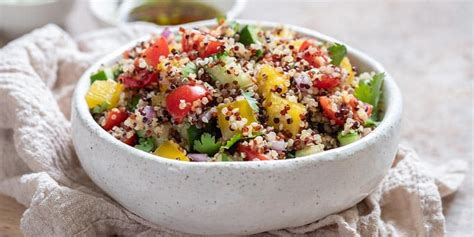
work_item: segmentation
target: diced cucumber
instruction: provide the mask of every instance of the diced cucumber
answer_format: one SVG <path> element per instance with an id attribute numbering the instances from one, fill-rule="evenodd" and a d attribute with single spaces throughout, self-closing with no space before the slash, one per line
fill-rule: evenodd
<path id="1" fill-rule="evenodd" d="M 307 147 L 301 150 L 296 151 L 295 156 L 297 157 L 301 157 L 311 155 L 323 151 L 324 146 L 321 144 L 317 145 L 315 145 Z"/>
<path id="2" fill-rule="evenodd" d="M 94 74 L 90 76 L 91 80 L 91 84 L 95 82 L 97 80 L 109 80 L 107 79 L 113 80 L 114 78 L 114 74 L 112 70 L 113 69 L 108 68 L 104 68 L 106 69 L 100 70 Z"/>
<path id="3" fill-rule="evenodd" d="M 246 46 L 248 46 L 252 44 L 259 44 L 258 37 L 256 31 L 256 30 L 253 26 L 245 25 L 240 32 L 240 35 L 239 42 L 245 45 Z"/>
<path id="4" fill-rule="evenodd" d="M 223 66 L 219 64 L 213 66 L 206 69 L 213 79 L 218 81 L 224 84 L 227 83 L 232 84 L 235 80 L 241 88 L 245 88 L 250 86 L 254 83 L 249 76 L 244 72 L 239 64 L 235 62 L 235 58 L 230 57 L 226 56 L 221 56 L 219 60 L 223 61 L 226 64 Z M 234 71 L 238 71 L 238 75 L 230 74 L 228 72 L 230 64 Z"/>
<path id="5" fill-rule="evenodd" d="M 341 145 L 342 146 L 352 143 L 360 139 L 360 135 L 356 132 L 351 131 L 351 132 L 348 133 L 343 135 L 341 132 L 338 134 L 337 138 Z"/>

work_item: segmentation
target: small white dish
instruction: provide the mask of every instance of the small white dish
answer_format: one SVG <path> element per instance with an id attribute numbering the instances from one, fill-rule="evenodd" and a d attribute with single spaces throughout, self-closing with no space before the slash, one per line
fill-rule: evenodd
<path id="1" fill-rule="evenodd" d="M 20 36 L 34 29 L 50 23 L 55 23 L 61 25 L 63 24 L 74 3 L 74 0 L 32 0 L 28 1 L 0 1 L 0 31 L 3 38 L 12 39 Z"/>
<path id="2" fill-rule="evenodd" d="M 391 77 L 387 72 L 383 87 L 385 111 L 384 118 L 375 130 L 360 140 L 345 146 L 305 157 L 287 160 L 243 162 L 185 162 L 161 158 L 128 146 L 111 136 L 94 121 L 89 111 L 84 97 L 90 85 L 90 74 L 95 71 L 102 65 L 110 65 L 120 58 L 123 51 L 133 46 L 139 41 L 147 40 L 150 36 L 134 41 L 103 58 L 86 71 L 79 81 L 72 101 L 72 131 L 74 146 L 83 167 L 93 181 L 114 199 L 131 211 L 152 222 L 164 227 L 188 233 L 217 235 L 232 234 L 250 234 L 283 228 L 300 226 L 313 222 L 330 214 L 349 208 L 370 194 L 384 177 L 392 164 L 398 147 L 402 102 L 400 91 Z M 378 62 L 352 47 L 347 46 L 351 61 L 363 71 L 386 72 Z M 295 31 L 324 41 L 339 42 L 334 39 L 312 30 L 294 26 L 288 26 Z M 274 27 L 280 24 L 239 20 L 242 24 L 256 24 L 266 27 Z M 214 20 L 189 24 L 184 27 L 205 26 L 215 24 Z M 176 32 L 178 28 L 172 26 L 171 31 Z"/>

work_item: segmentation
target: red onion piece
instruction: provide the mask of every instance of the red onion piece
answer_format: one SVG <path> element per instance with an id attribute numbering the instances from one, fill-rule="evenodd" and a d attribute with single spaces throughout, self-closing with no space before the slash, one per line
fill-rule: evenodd
<path id="1" fill-rule="evenodd" d="M 300 90 L 305 91 L 311 87 L 312 83 L 311 78 L 306 74 L 300 74 L 299 76 L 295 78 L 295 81 L 297 85 Z"/>
<path id="2" fill-rule="evenodd" d="M 170 27 L 167 27 L 162 31 L 161 36 L 165 37 L 163 38 L 168 38 L 172 33 L 172 31 L 168 28 Z"/>
<path id="3" fill-rule="evenodd" d="M 192 161 L 197 162 L 207 162 L 209 157 L 208 156 L 207 154 L 195 153 L 191 153 L 187 155 Z"/>
<path id="4" fill-rule="evenodd" d="M 145 116 L 148 120 L 149 121 L 151 121 L 153 118 L 155 114 L 155 112 L 152 106 L 146 106 L 143 108 L 143 112 Z"/>
<path id="5" fill-rule="evenodd" d="M 208 110 L 206 111 L 199 116 L 200 120 L 206 123 L 208 123 L 212 118 L 212 114 L 211 110 Z"/>
<path id="6" fill-rule="evenodd" d="M 279 141 L 272 141 L 271 144 L 271 148 L 278 151 L 284 151 L 287 145 L 285 141 L 281 140 L 277 140 Z"/>

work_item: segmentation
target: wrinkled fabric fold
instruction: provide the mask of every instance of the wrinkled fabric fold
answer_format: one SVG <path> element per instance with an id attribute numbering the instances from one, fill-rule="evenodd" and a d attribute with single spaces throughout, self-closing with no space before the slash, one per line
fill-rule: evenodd
<path id="1" fill-rule="evenodd" d="M 0 192 L 12 197 L 27 207 L 21 220 L 21 229 L 26 236 L 67 236 L 71 235 L 88 236 L 94 235 L 189 236 L 154 225 L 125 209 L 105 194 L 87 177 L 77 158 L 71 141 L 69 116 L 71 96 L 77 79 L 98 58 L 131 40 L 148 34 L 159 33 L 160 29 L 149 24 L 136 23 L 85 34 L 74 39 L 55 25 L 48 25 L 10 43 L 0 50 Z M 414 151 L 401 145 L 394 165 L 373 193 L 355 206 L 304 226 L 270 231 L 259 235 L 291 236 L 301 234 L 324 236 L 444 236 L 445 220 L 442 211 L 442 198 L 455 192 L 463 180 L 467 167 L 466 162 L 454 160 L 437 167 L 422 162 Z"/>

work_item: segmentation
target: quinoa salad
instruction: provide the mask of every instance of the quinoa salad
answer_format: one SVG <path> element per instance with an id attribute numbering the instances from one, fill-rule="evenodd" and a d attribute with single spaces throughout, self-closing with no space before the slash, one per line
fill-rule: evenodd
<path id="1" fill-rule="evenodd" d="M 181 28 L 175 33 L 167 29 L 147 41 L 141 42 L 123 53 L 121 59 L 111 66 L 103 66 L 91 75 L 91 85 L 85 97 L 87 104 L 94 119 L 104 130 L 125 144 L 162 158 L 196 162 L 277 160 L 298 158 L 343 146 L 359 140 L 375 129 L 382 115 L 382 93 L 383 73 L 361 72 L 350 62 L 345 45 L 323 41 L 296 33 L 285 27 L 266 28 L 218 19 L 216 26 L 187 29 Z"/>

